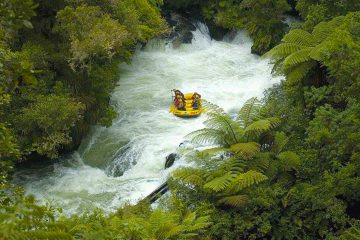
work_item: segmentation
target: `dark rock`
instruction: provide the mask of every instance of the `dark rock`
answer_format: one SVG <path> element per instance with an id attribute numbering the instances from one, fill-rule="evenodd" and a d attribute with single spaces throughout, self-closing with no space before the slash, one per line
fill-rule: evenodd
<path id="1" fill-rule="evenodd" d="M 215 25 L 216 24 L 212 21 L 206 21 L 206 24 L 208 27 L 211 38 L 215 39 L 215 40 L 219 41 L 223 40 L 224 36 L 229 32 L 229 30 L 219 26 Z"/>
<path id="2" fill-rule="evenodd" d="M 166 169 L 170 167 L 174 164 L 175 160 L 179 159 L 179 155 L 175 153 L 172 153 L 170 154 L 166 157 L 165 168 Z"/>
<path id="3" fill-rule="evenodd" d="M 167 17 L 166 16 L 167 21 L 172 28 L 171 32 L 170 33 L 167 38 L 171 41 L 174 48 L 180 47 L 179 46 L 183 43 L 191 43 L 193 36 L 192 31 L 195 31 L 196 29 L 195 25 L 189 20 L 181 15 L 173 12 L 172 12 L 170 13 L 169 13 Z"/>

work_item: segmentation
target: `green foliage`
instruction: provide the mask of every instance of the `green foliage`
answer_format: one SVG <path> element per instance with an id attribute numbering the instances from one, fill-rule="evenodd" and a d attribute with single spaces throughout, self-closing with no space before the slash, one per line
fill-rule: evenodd
<path id="1" fill-rule="evenodd" d="M 342 23 L 335 29 L 333 34 L 328 39 L 324 46 L 324 50 L 320 52 L 321 61 L 327 68 L 332 81 L 331 82 L 334 86 L 333 90 L 334 92 L 334 98 L 336 102 L 346 101 L 347 99 L 352 98 L 359 99 L 359 94 L 358 90 L 360 85 L 360 77 L 358 69 L 359 64 L 360 44 L 360 36 L 359 32 L 360 26 L 360 12 L 351 13 L 344 17 Z"/>
<path id="2" fill-rule="evenodd" d="M 84 108 L 83 104 L 77 102 L 73 99 L 66 96 L 47 95 L 49 96 L 38 96 L 34 103 L 27 108 L 23 109 L 16 122 L 17 126 L 19 126 L 20 133 L 23 137 L 26 150 L 30 152 L 35 151 L 42 155 L 46 155 L 50 158 L 54 158 L 58 156 L 58 151 L 60 147 L 69 143 L 71 139 L 69 135 L 69 132 L 71 128 L 81 117 L 82 112 Z"/>
<path id="3" fill-rule="evenodd" d="M 131 34 L 134 40 L 144 42 L 159 35 L 167 32 L 168 30 L 166 22 L 160 17 L 159 10 L 153 5 L 158 6 L 162 5 L 162 0 L 155 0 L 151 1 L 137 0 L 135 1 L 128 0 L 124 1 L 119 1 L 115 6 L 114 12 L 117 19 L 126 26 L 127 29 Z"/>
<path id="4" fill-rule="evenodd" d="M 30 21 L 31 17 L 35 16 L 35 12 L 34 9 L 38 6 L 31 0 L 5 0 L 0 3 L 0 16 L 2 16 L 0 20 L 0 24 L 6 31 L 5 39 L 9 39 L 20 29 L 25 27 L 28 28 L 34 28 Z"/>
<path id="5" fill-rule="evenodd" d="M 349 239 L 350 240 L 356 240 L 360 239 L 360 231 L 358 227 L 352 226 L 354 227 L 352 227 L 343 233 L 338 239 L 341 240 Z"/>
<path id="6" fill-rule="evenodd" d="M 314 27 L 319 23 L 323 21 L 328 21 L 335 17 L 345 15 L 350 12 L 360 11 L 360 3 L 356 1 L 352 1 L 346 0 L 347 1 L 331 0 L 298 0 L 297 3 L 296 8 L 299 12 L 302 17 L 305 21 L 304 26 L 305 29 L 311 31 L 313 27 Z"/>
<path id="7" fill-rule="evenodd" d="M 129 35 L 124 26 L 117 21 L 111 18 L 111 16 L 103 13 L 99 7 L 82 5 L 76 8 L 67 7 L 59 12 L 57 16 L 57 20 L 58 24 L 55 30 L 60 33 L 66 38 L 70 39 L 69 45 L 71 57 L 68 60 L 72 69 L 85 68 L 90 66 L 95 57 L 100 58 L 111 59 L 119 53 Z"/>
<path id="8" fill-rule="evenodd" d="M 108 1 L 86 0 L 75 1 L 71 0 L 54 2 L 44 0 L 30 1 L 5 0 L 0 3 L 0 79 L 1 99 L 9 99 L 6 104 L 1 104 L 0 109 L 1 123 L 6 129 L 6 137 L 10 133 L 14 136 L 12 141 L 19 147 L 20 153 L 16 158 L 26 159 L 27 155 L 34 153 L 51 158 L 57 157 L 60 150 L 65 148 L 70 149 L 76 147 L 92 125 L 97 124 L 109 126 L 117 114 L 109 103 L 111 93 L 119 77 L 118 64 L 122 61 L 130 61 L 132 55 L 138 42 L 144 42 L 167 31 L 167 26 L 160 14 L 159 8 L 163 1 L 138 0 L 134 1 Z M 60 117 L 54 117 L 56 106 Z"/>
<path id="9" fill-rule="evenodd" d="M 206 162 L 199 164 L 198 168 L 185 168 L 175 171 L 173 176 L 186 184 L 190 184 L 213 196 L 217 199 L 217 203 L 224 205 L 229 205 L 237 207 L 242 206 L 246 201 L 247 197 L 243 194 L 243 190 L 260 183 L 268 179 L 262 172 L 267 164 L 267 159 L 263 159 L 260 154 L 260 144 L 257 143 L 261 136 L 277 126 L 279 122 L 277 118 L 261 119 L 261 104 L 255 97 L 247 101 L 241 109 L 236 119 L 233 119 L 228 115 L 219 107 L 213 104 L 207 103 L 203 103 L 207 110 L 208 119 L 203 123 L 208 127 L 189 134 L 193 142 L 220 145 L 220 147 L 212 148 L 201 151 L 197 154 L 200 161 L 205 160 Z M 230 157 L 224 158 L 224 154 Z M 204 159 L 209 159 L 210 161 Z"/>
<path id="10" fill-rule="evenodd" d="M 59 239 L 63 240 L 73 239 L 69 233 L 67 233 L 67 228 L 62 222 L 58 221 L 56 223 L 54 215 L 57 211 L 53 208 L 48 206 L 41 206 L 37 204 L 33 197 L 25 197 L 23 192 L 20 188 L 16 188 L 12 186 L 1 184 L 0 189 L 0 238 L 5 240 L 16 239 Z"/>
<path id="11" fill-rule="evenodd" d="M 24 196 L 22 190 L 8 185 L 0 185 L 0 237 L 5 240 L 10 239 L 100 239 L 184 239 L 193 239 L 197 236 L 202 235 L 205 229 L 211 224 L 209 216 L 205 213 L 196 212 L 185 209 L 180 209 L 169 211 L 160 209 L 154 210 L 147 204 L 143 203 L 136 206 L 126 206 L 118 210 L 118 212 L 109 216 L 105 216 L 99 211 L 81 216 L 73 216 L 69 218 L 59 217 L 55 218 L 55 214 L 59 214 L 58 210 L 47 206 L 42 206 L 37 204 L 33 197 Z"/>
<path id="12" fill-rule="evenodd" d="M 51 207 L 38 205 L 33 197 L 26 197 L 21 190 L 5 184 L 14 162 L 32 153 L 54 158 L 66 147 L 78 143 L 91 124 L 101 124 L 109 126 L 116 113 L 109 104 L 110 94 L 119 76 L 117 66 L 122 61 L 129 61 L 137 43 L 142 43 L 167 31 L 167 27 L 159 12 L 162 1 L 152 0 L 121 1 L 77 0 L 56 1 L 38 0 L 36 5 L 32 1 L 4 0 L 0 5 L 0 239 L 9 239 L 359 239 L 359 230 L 353 211 L 359 206 L 360 164 L 360 93 L 360 47 L 360 5 L 357 1 L 321 0 L 296 0 L 296 9 L 305 21 L 299 29 L 293 29 L 283 37 L 286 26 L 281 20 L 289 7 L 286 1 L 276 0 L 167 1 L 168 6 L 183 10 L 198 6 L 206 20 L 230 29 L 245 29 L 254 40 L 253 52 L 262 53 L 284 40 L 268 53 L 275 63 L 274 72 L 286 75 L 286 80 L 266 91 L 264 104 L 255 98 L 248 100 L 234 119 L 214 104 L 206 103 L 208 118 L 205 122 L 206 128 L 194 132 L 189 135 L 193 142 L 208 145 L 206 149 L 192 155 L 193 166 L 176 170 L 169 182 L 172 196 L 155 211 L 148 205 L 126 206 L 107 216 L 100 211 L 79 216 L 61 217 L 59 212 Z"/>
<path id="13" fill-rule="evenodd" d="M 245 28 L 254 41 L 254 45 L 252 47 L 252 51 L 259 54 L 263 54 L 264 53 L 273 47 L 278 43 L 285 32 L 286 25 L 281 21 L 281 15 L 290 9 L 287 1 L 281 0 L 253 1 L 255 0 L 245 0 L 241 2 L 241 8 L 240 17 L 244 20 Z"/>
<path id="14" fill-rule="evenodd" d="M 204 103 L 205 108 L 207 108 L 208 119 L 204 123 L 206 128 L 195 131 L 189 135 L 193 142 L 200 143 L 217 144 L 228 147 L 237 143 L 246 141 L 257 140 L 260 136 L 262 134 L 270 130 L 279 124 L 279 120 L 275 118 L 259 119 L 261 118 L 259 110 L 261 106 L 259 101 L 255 98 L 250 98 L 241 109 L 236 119 L 233 119 L 220 108 L 214 104 Z"/>
<path id="15" fill-rule="evenodd" d="M 2 123 L 0 123 L 0 184 L 2 184 L 6 182 L 8 177 L 8 173 L 12 170 L 13 166 L 13 160 L 18 158 L 20 154 L 18 146 L 11 131 Z"/>
<path id="16" fill-rule="evenodd" d="M 338 92 L 335 96 L 335 102 L 340 102 L 345 100 L 348 96 L 341 95 L 345 93 L 358 96 L 350 90 L 359 81 L 347 82 L 347 84 L 339 83 L 331 78 L 339 78 L 344 77 L 345 72 L 336 76 L 335 72 L 340 72 L 340 68 L 349 71 L 349 67 L 339 67 L 348 65 L 338 63 L 339 54 L 343 54 L 350 48 L 352 53 L 347 54 L 346 59 L 351 59 L 350 61 L 356 64 L 358 52 L 356 41 L 356 31 L 353 38 L 349 37 L 351 34 L 350 26 L 356 26 L 358 19 L 358 14 L 350 14 L 345 17 L 337 17 L 328 22 L 322 22 L 315 27 L 311 34 L 305 30 L 297 29 L 291 31 L 283 38 L 283 42 L 267 53 L 274 61 L 275 65 L 275 71 L 286 75 L 287 79 L 287 87 L 289 94 L 301 96 L 299 98 L 304 99 L 306 89 L 305 86 L 314 86 L 317 88 L 325 86 L 330 84 L 334 84 L 333 91 Z M 352 71 L 352 76 L 347 72 L 345 81 L 352 79 L 357 79 L 357 71 Z M 331 76 L 327 76 L 325 67 L 329 69 Z M 343 36 L 340 41 L 339 36 Z M 344 48 L 344 43 L 347 48 Z M 341 50 L 339 49 L 341 44 Z"/>

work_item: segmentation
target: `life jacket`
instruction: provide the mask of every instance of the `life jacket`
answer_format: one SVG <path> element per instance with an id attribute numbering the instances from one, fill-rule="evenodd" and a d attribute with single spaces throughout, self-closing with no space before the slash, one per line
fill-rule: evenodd
<path id="1" fill-rule="evenodd" d="M 201 95 L 195 92 L 192 96 L 192 99 L 200 99 L 201 97 Z"/>

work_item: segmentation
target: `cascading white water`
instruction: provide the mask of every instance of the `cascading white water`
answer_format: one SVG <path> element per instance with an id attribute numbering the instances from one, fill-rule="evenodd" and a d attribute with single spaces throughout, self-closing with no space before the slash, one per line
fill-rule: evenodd
<path id="1" fill-rule="evenodd" d="M 154 41 L 142 51 L 136 53 L 131 65 L 120 65 L 121 78 L 112 96 L 112 103 L 120 114 L 110 128 L 95 127 L 89 137 L 83 141 L 78 151 L 52 165 L 23 170 L 16 173 L 15 182 L 23 185 L 28 193 L 32 194 L 42 201 L 62 207 L 66 214 L 82 213 L 98 207 L 108 212 L 113 211 L 127 201 L 134 202 L 150 193 L 165 180 L 167 173 L 183 163 L 183 158 L 168 170 L 164 170 L 165 159 L 168 154 L 181 151 L 178 145 L 185 140 L 185 135 L 202 127 L 205 116 L 193 119 L 180 119 L 167 112 L 171 102 L 171 89 L 179 89 L 186 93 L 197 91 L 207 100 L 219 105 L 229 112 L 236 112 L 248 98 L 256 96 L 261 98 L 264 90 L 280 80 L 271 76 L 271 67 L 267 61 L 250 53 L 251 42 L 242 31 L 231 38 L 227 37 L 222 41 L 211 40 L 206 26 L 199 23 L 191 44 L 183 44 L 178 50 Z"/>

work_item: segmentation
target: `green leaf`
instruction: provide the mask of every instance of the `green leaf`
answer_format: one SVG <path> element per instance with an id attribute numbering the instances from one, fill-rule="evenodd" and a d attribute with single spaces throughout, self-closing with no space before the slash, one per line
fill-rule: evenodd
<path id="1" fill-rule="evenodd" d="M 25 74 L 22 76 L 24 81 L 26 85 L 35 85 L 37 84 L 37 80 L 36 77 L 30 74 Z"/>
<path id="2" fill-rule="evenodd" d="M 27 20 L 23 20 L 23 23 L 26 28 L 33 29 L 33 26 L 31 22 Z"/>

